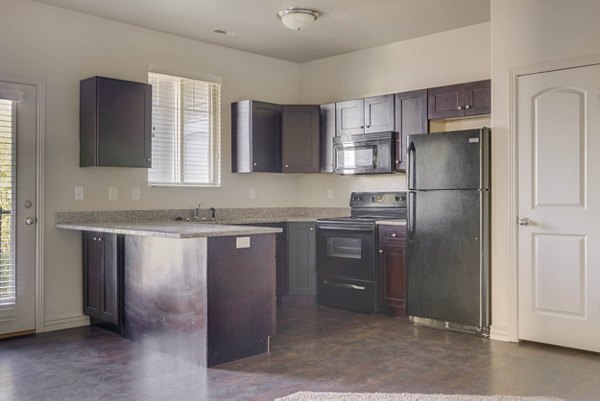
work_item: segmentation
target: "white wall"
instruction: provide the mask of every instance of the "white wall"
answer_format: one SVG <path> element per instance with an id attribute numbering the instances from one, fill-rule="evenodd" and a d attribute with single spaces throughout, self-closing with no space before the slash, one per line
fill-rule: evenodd
<path id="1" fill-rule="evenodd" d="M 598 21 L 600 14 L 600 0 L 579 0 L 575 1 L 553 0 L 491 0 L 491 40 L 492 98 L 493 153 L 492 222 L 493 231 L 492 244 L 492 316 L 493 332 L 497 338 L 517 340 L 516 326 L 511 325 L 511 314 L 510 305 L 516 305 L 516 295 L 509 292 L 509 273 L 510 253 L 509 232 L 515 222 L 509 220 L 509 173 L 511 152 L 509 148 L 509 130 L 510 124 L 509 101 L 509 74 L 511 69 L 553 60 L 558 60 L 600 53 L 600 25 Z"/>
<path id="2" fill-rule="evenodd" d="M 303 103 L 319 104 L 364 97 L 485 79 L 490 79 L 490 23 L 484 23 L 476 25 L 347 54 L 301 64 L 301 94 Z M 388 176 L 345 177 L 329 175 L 302 175 L 300 202 L 305 206 L 320 205 L 347 206 L 350 192 L 360 190 L 401 190 L 406 188 L 404 173 Z M 332 189 L 334 196 L 332 200 L 327 200 L 327 189 Z M 451 129 L 461 129 L 460 125 L 453 123 Z M 476 122 L 481 126 L 490 121 L 485 120 Z"/>
<path id="3" fill-rule="evenodd" d="M 255 55 L 161 33 L 23 0 L 0 0 L 0 79 L 9 75 L 44 80 L 46 85 L 45 214 L 45 319 L 50 322 L 81 315 L 81 246 L 79 233 L 61 231 L 54 228 L 55 211 L 113 209 L 190 208 L 200 202 L 208 206 L 224 207 L 253 206 L 283 206 L 296 204 L 297 177 L 270 174 L 234 175 L 230 173 L 230 102 L 247 98 L 286 103 L 298 103 L 300 81 L 298 64 Z M 149 63 L 223 77 L 222 96 L 222 134 L 223 160 L 222 188 L 210 189 L 148 188 L 145 169 L 109 168 L 79 168 L 79 80 L 96 75 L 146 82 Z M 79 202 L 74 201 L 74 185 L 84 185 L 85 199 Z M 107 191 L 108 186 L 117 186 L 120 200 L 108 202 Z M 142 201 L 131 201 L 131 186 L 141 187 Z M 248 187 L 256 187 L 257 199 L 251 202 L 248 195 Z"/>

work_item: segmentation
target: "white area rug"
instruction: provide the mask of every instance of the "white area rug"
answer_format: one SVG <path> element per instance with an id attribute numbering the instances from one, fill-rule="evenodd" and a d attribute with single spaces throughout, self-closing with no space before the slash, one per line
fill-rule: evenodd
<path id="1" fill-rule="evenodd" d="M 490 396 L 478 395 L 456 395 L 434 394 L 393 393 L 344 393 L 322 392 L 299 392 L 274 400 L 276 401 L 562 401 L 560 398 L 540 396 L 534 397 L 523 397 L 503 395 L 494 395 Z"/>

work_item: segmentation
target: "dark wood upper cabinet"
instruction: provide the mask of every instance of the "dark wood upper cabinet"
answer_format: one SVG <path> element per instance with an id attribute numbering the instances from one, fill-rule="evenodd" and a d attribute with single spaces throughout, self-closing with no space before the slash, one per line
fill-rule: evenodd
<path id="1" fill-rule="evenodd" d="M 390 131 L 394 131 L 394 95 L 384 95 L 382 96 L 378 96 L 366 98 L 364 100 L 364 109 L 365 113 L 364 126 L 364 133 L 373 133 Z"/>
<path id="2" fill-rule="evenodd" d="M 384 95 L 341 102 L 336 103 L 336 135 L 340 136 L 390 131 L 394 129 L 394 95 Z"/>
<path id="3" fill-rule="evenodd" d="M 379 273 L 382 278 L 380 282 L 380 300 L 384 313 L 403 317 L 407 317 L 406 310 L 406 238 L 404 226 L 399 226 L 383 225 L 378 228 L 379 236 L 378 240 L 379 246 Z"/>
<path id="4" fill-rule="evenodd" d="M 231 104 L 232 126 L 232 172 L 237 173 L 264 172 L 282 172 L 281 154 L 282 128 L 282 113 L 283 107 L 279 105 L 250 100 L 245 100 Z"/>
<path id="5" fill-rule="evenodd" d="M 428 105 L 427 98 L 428 94 L 426 89 L 406 92 L 395 94 L 395 129 L 399 134 L 396 151 L 396 158 L 395 171 L 405 171 L 407 164 L 406 145 L 407 147 L 407 135 L 411 134 L 428 133 L 428 118 L 427 109 Z"/>
<path id="6" fill-rule="evenodd" d="M 491 80 L 484 80 L 475 82 L 432 88 L 428 90 L 428 115 L 429 119 L 436 119 L 471 116 L 491 113 Z"/>
<path id="7" fill-rule="evenodd" d="M 355 100 L 345 101 L 336 103 L 336 135 L 338 136 L 359 134 L 364 133 L 364 99 L 357 99 Z"/>
<path id="8" fill-rule="evenodd" d="M 101 77 L 93 77 L 80 81 L 80 167 L 95 166 L 132 167 L 151 168 L 152 139 L 152 87 L 148 84 Z"/>
<path id="9" fill-rule="evenodd" d="M 465 116 L 479 115 L 484 114 L 491 114 L 491 80 L 485 80 L 465 84 L 465 93 L 466 103 L 469 107 L 465 106 Z"/>
<path id="10" fill-rule="evenodd" d="M 318 173 L 320 170 L 320 128 L 319 124 L 320 118 L 320 107 L 317 105 L 283 105 L 282 124 L 282 143 L 283 173 Z"/>
<path id="11" fill-rule="evenodd" d="M 122 326 L 122 304 L 123 242 L 123 236 L 93 232 L 83 232 L 83 277 L 84 313 L 99 323 L 108 323 L 120 331 Z"/>
<path id="12" fill-rule="evenodd" d="M 335 115 L 336 107 L 335 103 L 320 105 L 320 173 L 333 173 L 334 162 L 333 159 L 333 142 L 336 132 L 336 123 Z"/>

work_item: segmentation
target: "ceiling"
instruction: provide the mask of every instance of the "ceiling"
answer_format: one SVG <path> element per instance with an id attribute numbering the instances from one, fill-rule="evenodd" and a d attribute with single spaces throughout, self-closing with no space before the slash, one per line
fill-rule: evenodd
<path id="1" fill-rule="evenodd" d="M 39 0 L 35 1 L 143 27 L 236 49 L 295 62 L 304 62 L 359 50 L 484 22 L 490 19 L 490 0 L 253 0 Z M 289 6 L 314 8 L 322 14 L 314 24 L 302 31 L 292 31 L 284 27 L 275 15 L 278 10 Z M 218 29 L 233 33 L 234 35 L 222 35 L 212 32 Z"/>

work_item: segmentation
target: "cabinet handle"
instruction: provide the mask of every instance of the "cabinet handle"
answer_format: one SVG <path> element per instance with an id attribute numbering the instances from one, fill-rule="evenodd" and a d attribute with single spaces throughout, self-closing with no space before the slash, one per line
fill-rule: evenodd
<path id="1" fill-rule="evenodd" d="M 287 164 L 285 164 L 285 168 L 289 168 L 289 165 Z"/>
<path id="2" fill-rule="evenodd" d="M 462 110 L 462 106 L 458 106 L 457 109 L 458 110 Z"/>
<path id="3" fill-rule="evenodd" d="M 255 162 L 252 164 L 255 166 L 257 166 L 257 163 Z"/>
<path id="4" fill-rule="evenodd" d="M 314 231 L 314 228 L 312 227 L 309 228 L 310 231 Z"/>
<path id="5" fill-rule="evenodd" d="M 398 237 L 397 236 L 397 234 L 396 233 L 392 233 L 391 237 L 392 236 L 394 238 Z"/>
<path id="6" fill-rule="evenodd" d="M 102 237 L 98 237 L 98 241 L 102 241 Z"/>
<path id="7" fill-rule="evenodd" d="M 378 251 L 381 255 L 383 252 L 383 250 L 379 249 Z"/>
<path id="8" fill-rule="evenodd" d="M 149 162 L 151 161 L 151 158 L 146 158 L 146 161 Z"/>
<path id="9" fill-rule="evenodd" d="M 361 125 L 360 128 L 363 129 L 366 127 L 363 125 Z"/>
<path id="10" fill-rule="evenodd" d="M 369 128 L 372 126 L 370 125 L 365 126 L 368 128 Z"/>
<path id="11" fill-rule="evenodd" d="M 470 109 L 471 107 L 471 105 L 467 105 L 466 104 L 465 109 Z"/>

